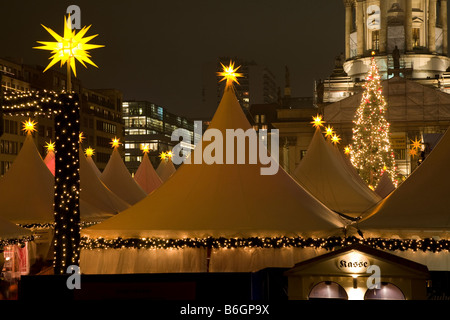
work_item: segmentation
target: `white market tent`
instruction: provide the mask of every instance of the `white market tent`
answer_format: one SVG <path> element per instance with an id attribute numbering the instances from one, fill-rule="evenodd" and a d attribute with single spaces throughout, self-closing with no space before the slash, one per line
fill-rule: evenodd
<path id="1" fill-rule="evenodd" d="M 325 140 L 321 132 L 320 128 L 317 128 L 305 156 L 294 171 L 293 175 L 296 180 L 312 194 L 329 208 L 337 212 L 353 217 L 358 216 L 372 206 L 380 201 L 380 197 L 368 188 L 350 164 L 348 164 L 339 150 L 329 142 Z"/>
<path id="2" fill-rule="evenodd" d="M 133 178 L 124 164 L 117 148 L 115 147 L 109 160 L 105 168 L 102 173 L 101 179 L 109 189 L 130 205 L 133 205 L 145 198 L 147 194 L 137 183 Z"/>
<path id="3" fill-rule="evenodd" d="M 419 167 L 417 167 L 407 179 L 393 192 L 374 207 L 366 212 L 363 216 L 363 221 L 358 223 L 361 230 L 373 230 L 379 233 L 390 230 L 396 234 L 398 232 L 413 231 L 419 234 L 423 234 L 436 235 L 440 233 L 446 233 L 450 231 L 450 199 L 447 184 L 450 179 L 450 134 L 448 130 L 440 141 Z"/>
<path id="4" fill-rule="evenodd" d="M 154 238 L 171 239 L 217 238 L 298 236 L 315 238 L 340 234 L 346 224 L 343 219 L 319 202 L 305 190 L 281 168 L 273 175 L 261 175 L 261 163 L 253 164 L 190 164 L 184 163 L 174 175 L 145 199 L 127 210 L 97 225 L 84 229 L 82 235 L 93 241 L 103 239 L 114 241 L 119 238 L 128 239 Z M 187 248 L 180 249 L 140 250 L 129 248 L 109 250 L 83 249 L 81 253 L 81 269 L 86 273 L 191 272 L 200 272 L 206 270 L 207 249 Z M 241 271 L 258 270 L 265 267 L 291 266 L 303 258 L 314 256 L 318 251 L 312 248 L 259 248 L 250 246 L 237 248 L 230 250 L 221 248 L 211 249 L 210 256 L 210 271 Z M 220 130 L 224 135 L 226 129 L 251 128 L 232 90 L 228 89 L 225 93 L 209 127 Z M 205 140 L 200 150 L 204 150 L 208 146 Z"/>
<path id="5" fill-rule="evenodd" d="M 55 155 L 54 151 L 50 150 L 49 149 L 46 155 L 46 156 L 43 161 L 47 166 L 53 175 L 55 175 Z"/>
<path id="6" fill-rule="evenodd" d="M 109 189 L 107 187 L 98 177 L 95 171 L 89 163 L 80 147 L 79 153 L 80 173 L 80 184 L 81 188 L 80 197 L 83 200 L 104 212 L 112 214 L 116 214 L 130 207 L 130 205 L 123 200 Z"/>
<path id="7" fill-rule="evenodd" d="M 134 176 L 134 179 L 147 194 L 150 194 L 154 190 L 158 188 L 162 183 L 161 179 L 156 172 L 148 156 L 148 153 L 144 153 L 143 158 Z"/>
<path id="8" fill-rule="evenodd" d="M 161 159 L 161 161 L 156 170 L 156 172 L 162 181 L 162 182 L 166 182 L 176 171 L 176 169 L 172 162 L 173 161 L 169 158 L 165 158 L 167 159 Z"/>
<path id="9" fill-rule="evenodd" d="M 0 217 L 19 224 L 45 224 L 54 222 L 54 212 L 53 208 L 54 196 L 54 177 L 48 168 L 44 163 L 35 145 L 31 135 L 27 135 L 24 143 L 19 153 L 8 172 L 0 179 Z M 97 221 L 112 215 L 98 209 L 80 199 L 81 219 L 85 221 Z"/>
<path id="10" fill-rule="evenodd" d="M 22 239 L 26 237 L 29 237 L 33 234 L 30 230 L 20 227 L 13 223 L 5 219 L 1 218 L 0 219 L 0 241 L 17 240 L 18 240 Z"/>
<path id="11" fill-rule="evenodd" d="M 387 173 L 388 172 L 384 172 L 380 179 L 376 188 L 375 189 L 375 193 L 377 193 L 380 197 L 384 198 L 388 196 L 389 194 L 395 190 L 395 186 Z"/>
<path id="12" fill-rule="evenodd" d="M 99 179 L 101 179 L 101 172 L 98 168 L 91 156 L 86 156 L 86 159 L 87 161 L 91 166 L 94 171 L 94 172 Z"/>
<path id="13" fill-rule="evenodd" d="M 79 155 L 80 171 L 80 198 L 82 201 L 84 210 L 93 213 L 96 211 L 105 213 L 107 218 L 108 217 L 130 207 L 130 205 L 124 201 L 107 188 L 97 175 L 95 170 L 88 162 L 80 147 Z M 54 176 L 55 169 L 54 151 L 49 151 L 45 159 L 49 160 L 47 166 Z"/>
<path id="14" fill-rule="evenodd" d="M 450 134 L 448 129 L 444 136 L 419 167 L 397 188 L 378 204 L 366 212 L 355 226 L 361 230 L 365 237 L 388 239 L 411 239 L 416 240 L 432 238 L 436 240 L 443 239 L 449 239 L 450 231 L 450 200 L 447 184 L 450 178 Z M 450 270 L 450 253 L 446 251 L 442 252 L 422 251 L 414 252 L 410 249 L 402 252 L 394 251 L 398 255 L 427 265 L 430 270 Z"/>

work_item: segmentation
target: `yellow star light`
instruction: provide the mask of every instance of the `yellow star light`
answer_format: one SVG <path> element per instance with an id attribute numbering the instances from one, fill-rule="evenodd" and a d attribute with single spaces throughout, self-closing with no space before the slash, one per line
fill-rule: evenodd
<path id="1" fill-rule="evenodd" d="M 351 147 L 347 146 L 344 148 L 344 152 L 346 155 L 350 154 L 351 149 L 349 148 Z"/>
<path id="2" fill-rule="evenodd" d="M 416 140 L 411 140 L 412 144 L 412 148 L 416 149 L 416 150 L 420 148 L 421 148 L 422 142 L 421 144 L 421 140 L 417 140 L 417 136 L 415 139 Z"/>
<path id="3" fill-rule="evenodd" d="M 338 135 L 334 134 L 331 139 L 331 142 L 335 144 L 335 145 L 338 144 L 341 139 Z"/>
<path id="4" fill-rule="evenodd" d="M 172 159 L 172 155 L 173 155 L 172 151 L 168 151 L 166 154 L 166 155 L 168 159 Z"/>
<path id="5" fill-rule="evenodd" d="M 313 121 L 311 122 L 313 125 L 313 127 L 318 128 L 322 126 L 323 126 L 324 121 L 322 119 L 322 115 L 317 114 L 317 116 L 315 117 L 313 117 Z"/>
<path id="6" fill-rule="evenodd" d="M 325 137 L 332 136 L 334 132 L 333 128 L 329 125 L 327 125 L 329 126 L 325 128 L 326 132 L 325 130 Z"/>
<path id="7" fill-rule="evenodd" d="M 149 146 L 147 143 L 142 149 L 143 153 L 146 154 L 144 153 L 149 153 Z"/>
<path id="8" fill-rule="evenodd" d="M 76 77 L 76 71 L 75 60 L 78 60 L 83 66 L 87 68 L 86 63 L 88 63 L 96 67 L 98 66 L 90 59 L 91 57 L 88 50 L 104 47 L 104 45 L 87 44 L 87 43 L 98 35 L 94 35 L 87 37 L 83 37 L 92 26 L 84 26 L 77 34 L 75 30 L 71 30 L 70 23 L 70 14 L 67 19 L 64 19 L 64 36 L 59 35 L 51 29 L 42 25 L 53 37 L 57 42 L 36 41 L 43 46 L 33 47 L 36 49 L 49 50 L 54 55 L 50 57 L 51 61 L 45 69 L 44 72 L 55 64 L 60 61 L 62 66 L 67 63 L 73 71 L 73 72 Z"/>
<path id="9" fill-rule="evenodd" d="M 93 149 L 90 147 L 88 147 L 85 151 L 86 156 L 91 157 L 94 155 L 94 149 Z"/>
<path id="10" fill-rule="evenodd" d="M 415 156 L 417 156 L 417 150 L 413 148 L 414 149 L 410 149 L 409 151 L 410 157 L 411 155 L 414 159 Z"/>
<path id="11" fill-rule="evenodd" d="M 113 148 L 118 147 L 121 143 L 120 144 L 120 139 L 119 139 L 115 137 L 110 143 L 112 147 Z"/>
<path id="12" fill-rule="evenodd" d="M 46 145 L 45 146 L 47 150 L 47 153 L 52 152 L 54 152 L 55 148 L 55 142 L 51 142 L 51 139 L 50 142 L 46 142 Z"/>
<path id="13" fill-rule="evenodd" d="M 233 82 L 239 83 L 237 79 L 239 77 L 243 77 L 243 73 L 239 73 L 235 72 L 241 67 L 234 68 L 234 62 L 229 61 L 231 62 L 230 63 L 228 67 L 225 66 L 221 63 L 223 70 L 222 72 L 217 72 L 217 75 L 223 77 L 219 82 L 226 80 L 226 87 L 232 86 Z"/>
<path id="14" fill-rule="evenodd" d="M 27 121 L 23 121 L 22 123 L 24 127 L 23 128 L 22 130 L 26 132 L 27 134 L 31 134 L 33 132 L 37 131 L 36 127 L 37 123 L 36 121 L 29 119 Z"/>
<path id="15" fill-rule="evenodd" d="M 161 152 L 159 156 L 161 160 L 165 160 L 167 158 L 167 154 L 165 152 Z"/>
<path id="16" fill-rule="evenodd" d="M 79 135 L 79 142 L 82 143 L 85 138 L 83 132 L 80 132 Z"/>

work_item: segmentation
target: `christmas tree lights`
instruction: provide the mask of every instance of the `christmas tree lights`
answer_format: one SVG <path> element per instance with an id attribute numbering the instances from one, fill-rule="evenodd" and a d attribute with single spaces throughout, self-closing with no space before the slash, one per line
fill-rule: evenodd
<path id="1" fill-rule="evenodd" d="M 374 57 L 372 57 L 369 71 L 367 75 L 361 102 L 356 112 L 354 121 L 353 134 L 353 143 L 351 149 L 351 161 L 364 181 L 367 183 L 370 188 L 375 189 L 384 171 L 387 171 L 395 186 L 398 184 L 397 169 L 395 162 L 394 154 L 390 144 L 389 133 L 390 124 L 386 120 L 385 116 L 387 104 L 382 94 L 381 79 Z"/>

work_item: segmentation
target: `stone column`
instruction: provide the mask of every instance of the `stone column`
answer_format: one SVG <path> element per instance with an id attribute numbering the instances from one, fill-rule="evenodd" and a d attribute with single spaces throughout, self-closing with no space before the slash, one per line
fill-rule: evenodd
<path id="1" fill-rule="evenodd" d="M 363 4 L 363 0 L 356 0 L 356 5 L 357 3 L 356 10 L 356 17 L 357 37 L 357 54 L 358 56 L 362 56 L 364 52 L 365 45 L 364 44 L 364 15 Z"/>
<path id="2" fill-rule="evenodd" d="M 352 2 L 354 1 L 348 0 L 344 0 L 345 10 L 345 57 L 346 59 L 350 59 L 350 36 L 352 24 Z"/>
<path id="3" fill-rule="evenodd" d="M 413 49 L 412 28 L 412 0 L 405 0 L 405 20 L 404 24 L 405 30 L 405 51 L 410 53 Z"/>
<path id="4" fill-rule="evenodd" d="M 429 0 L 429 4 L 428 25 L 428 48 L 430 53 L 435 53 L 436 51 L 435 35 L 436 31 L 435 32 L 436 22 L 436 0 Z"/>
<path id="5" fill-rule="evenodd" d="M 380 39 L 379 37 L 380 42 L 379 47 L 379 51 L 380 53 L 384 53 L 386 52 L 387 42 L 387 0 L 380 0 Z"/>
<path id="6" fill-rule="evenodd" d="M 443 54 L 446 55 L 448 54 L 448 38 L 447 15 L 447 0 L 441 0 L 440 20 L 442 25 L 443 49 Z"/>

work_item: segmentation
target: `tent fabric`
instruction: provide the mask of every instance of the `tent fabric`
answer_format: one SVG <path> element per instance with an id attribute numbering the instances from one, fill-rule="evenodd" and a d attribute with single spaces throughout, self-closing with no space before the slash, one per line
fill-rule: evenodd
<path id="1" fill-rule="evenodd" d="M 80 175 L 81 190 L 80 195 L 81 199 L 104 212 L 109 213 L 110 215 L 118 213 L 130 207 L 130 205 L 123 200 L 109 189 L 106 186 L 98 177 L 95 172 L 95 171 L 89 163 L 81 149 L 79 151 Z"/>
<path id="2" fill-rule="evenodd" d="M 32 235 L 31 231 L 28 230 L 18 226 L 15 224 L 5 219 L 1 218 L 0 219 L 0 240 L 18 240 Z"/>
<path id="3" fill-rule="evenodd" d="M 384 172 L 380 179 L 376 188 L 375 189 L 375 193 L 377 193 L 380 197 L 384 198 L 388 196 L 391 192 L 395 190 L 395 187 L 387 172 Z"/>
<path id="4" fill-rule="evenodd" d="M 156 172 L 162 181 L 163 182 L 167 181 L 176 171 L 176 169 L 174 165 L 173 164 L 171 159 L 162 159 L 156 170 Z"/>
<path id="5" fill-rule="evenodd" d="M 143 157 L 142 161 L 137 170 L 134 176 L 135 180 L 146 193 L 149 194 L 154 190 L 159 187 L 162 183 L 161 179 L 158 175 L 153 167 L 152 163 L 151 163 L 147 153 L 145 153 Z"/>
<path id="6" fill-rule="evenodd" d="M 142 201 L 121 213 L 94 226 L 82 230 L 83 235 L 92 238 L 140 238 L 151 237 L 174 238 L 255 236 L 288 236 L 292 235 L 313 236 L 322 236 L 340 233 L 347 222 L 326 207 L 305 190 L 281 168 L 273 175 L 261 175 L 261 164 L 192 164 L 184 163 L 169 180 Z M 225 130 L 241 128 L 245 130 L 251 128 L 232 90 L 226 90 L 209 128 L 219 129 L 225 138 Z M 204 141 L 198 148 L 203 152 L 208 144 Z"/>
<path id="7" fill-rule="evenodd" d="M 94 172 L 99 179 L 101 179 L 101 172 L 98 168 L 91 156 L 86 156 L 86 159 L 89 164 L 90 164 L 94 171 Z"/>
<path id="8" fill-rule="evenodd" d="M 46 156 L 43 161 L 47 166 L 53 175 L 54 177 L 55 173 L 55 153 L 52 151 L 48 151 L 47 155 Z"/>
<path id="9" fill-rule="evenodd" d="M 382 81 L 383 93 L 388 106 L 386 113 L 386 117 L 389 122 L 394 122 L 417 121 L 421 122 L 426 121 L 448 121 L 450 118 L 450 95 L 430 87 L 421 84 L 415 81 L 397 77 Z M 344 99 L 324 107 L 324 119 L 328 122 L 336 124 L 343 123 L 352 123 L 357 108 L 360 104 L 362 96 L 362 92 L 356 94 Z"/>
<path id="10" fill-rule="evenodd" d="M 130 205 L 136 204 L 147 196 L 146 192 L 141 188 L 133 178 L 126 167 L 116 146 L 113 151 L 111 156 L 102 174 L 101 179 L 109 189 Z"/>
<path id="11" fill-rule="evenodd" d="M 35 145 L 31 135 L 27 135 L 23 145 L 19 153 L 8 172 L 0 179 L 0 217 L 18 224 L 44 224 L 54 222 L 54 211 L 53 207 L 54 197 L 54 177 L 48 168 L 44 163 Z M 97 221 L 102 219 L 111 215 L 100 210 L 80 199 L 80 203 L 81 219 L 85 221 Z"/>
<path id="12" fill-rule="evenodd" d="M 320 129 L 321 128 L 317 128 L 309 146 L 305 156 L 298 165 L 293 174 L 294 178 L 312 194 L 329 208 L 340 213 L 353 216 L 357 216 L 364 212 L 369 208 L 381 200 L 381 198 L 371 190 L 368 187 L 351 166 L 344 158 L 341 152 L 329 142 L 325 141 Z"/>
<path id="13" fill-rule="evenodd" d="M 162 271 L 166 273 L 183 272 L 207 272 L 206 266 L 207 256 L 206 249 L 152 249 L 145 250 L 141 249 L 121 249 L 110 250 L 81 250 L 80 267 L 84 274 L 113 274 L 136 273 L 157 273 Z M 227 249 L 212 249 L 210 260 L 209 272 L 254 272 L 269 267 L 290 268 L 300 261 L 306 260 L 325 253 L 326 249 L 306 248 L 291 248 L 249 248 Z"/>
<path id="14" fill-rule="evenodd" d="M 398 188 L 378 204 L 363 214 L 358 226 L 363 232 L 371 230 L 378 234 L 382 234 L 384 230 L 393 233 L 410 233 L 414 232 L 419 236 L 423 235 L 430 236 L 443 233 L 447 234 L 450 230 L 450 200 L 447 183 L 450 179 L 450 134 L 448 129 L 444 135 L 433 150 L 426 158 Z"/>

